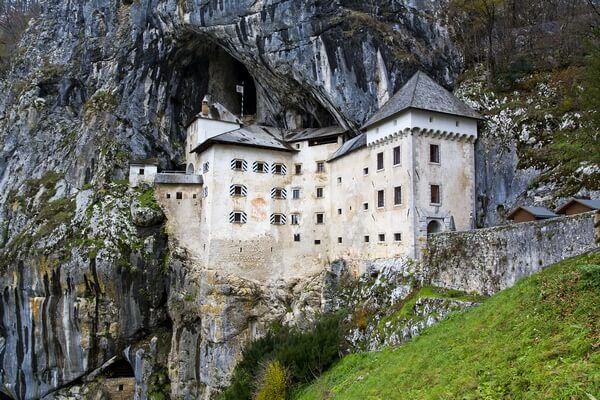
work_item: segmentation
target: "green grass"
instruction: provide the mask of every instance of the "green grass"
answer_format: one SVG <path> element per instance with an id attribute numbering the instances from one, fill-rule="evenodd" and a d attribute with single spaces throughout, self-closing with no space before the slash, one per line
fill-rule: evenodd
<path id="1" fill-rule="evenodd" d="M 588 394 L 599 398 L 600 392 L 600 253 L 594 253 L 565 261 L 549 268 L 488 299 L 480 306 L 464 313 L 457 314 L 427 330 L 419 337 L 403 346 L 378 352 L 353 354 L 345 357 L 319 379 L 296 395 L 296 399 L 571 399 L 589 399 Z"/>

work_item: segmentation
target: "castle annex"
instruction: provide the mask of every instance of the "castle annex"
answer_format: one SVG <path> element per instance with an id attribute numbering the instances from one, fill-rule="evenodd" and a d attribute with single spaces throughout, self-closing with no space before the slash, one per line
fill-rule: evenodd
<path id="1" fill-rule="evenodd" d="M 419 71 L 361 129 L 362 133 L 355 136 L 339 127 L 286 131 L 256 124 L 245 126 L 239 118 L 205 98 L 201 112 L 187 129 L 187 165 L 185 173 L 158 173 L 152 163 L 131 163 L 130 180 L 134 185 L 141 181 L 155 182 L 157 196 L 167 215 L 172 233 L 195 260 L 210 269 L 229 271 L 249 278 L 302 276 L 318 272 L 329 262 L 342 258 L 359 268 L 362 261 L 382 258 L 417 257 L 428 234 L 451 230 L 467 230 L 473 228 L 475 203 L 474 143 L 476 139 L 479 115 L 426 75 Z"/>

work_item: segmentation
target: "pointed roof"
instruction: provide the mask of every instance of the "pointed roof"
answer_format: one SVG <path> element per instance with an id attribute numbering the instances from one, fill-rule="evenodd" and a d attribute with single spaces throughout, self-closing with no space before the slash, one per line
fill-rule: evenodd
<path id="1" fill-rule="evenodd" d="M 408 80 L 402 88 L 371 117 L 364 125 L 361 129 L 365 129 L 398 113 L 411 108 L 431 111 L 476 119 L 482 119 L 482 116 L 436 82 L 423 72 L 419 71 Z"/>
<path id="2" fill-rule="evenodd" d="M 276 150 L 282 151 L 295 152 L 296 150 L 292 148 L 281 139 L 283 136 L 281 130 L 273 127 L 258 125 L 249 125 L 223 133 L 214 137 L 208 139 L 191 150 L 191 153 L 196 152 L 201 152 L 212 145 L 218 143 L 224 144 L 241 145 Z"/>
<path id="3" fill-rule="evenodd" d="M 556 210 L 556 214 L 564 214 L 567 208 L 576 203 L 582 204 L 583 205 L 591 210 L 600 210 L 600 200 L 588 199 L 573 198 L 563 205 Z"/>
<path id="4" fill-rule="evenodd" d="M 361 133 L 361 134 L 347 141 L 339 148 L 334 153 L 327 161 L 330 162 L 342 157 L 352 152 L 361 148 L 365 147 L 367 142 L 365 133 Z"/>
<path id="5" fill-rule="evenodd" d="M 538 219 L 547 219 L 551 218 L 558 217 L 554 212 L 544 207 L 530 206 L 519 206 L 512 210 L 507 216 L 510 220 L 520 209 L 530 214 Z"/>

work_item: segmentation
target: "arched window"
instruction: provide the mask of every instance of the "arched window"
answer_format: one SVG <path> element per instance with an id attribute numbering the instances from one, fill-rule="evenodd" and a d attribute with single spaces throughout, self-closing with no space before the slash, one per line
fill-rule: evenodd
<path id="1" fill-rule="evenodd" d="M 427 226 L 427 232 L 428 236 L 434 234 L 438 233 L 442 231 L 442 227 L 439 221 L 435 220 L 433 220 L 429 222 Z"/>
<path id="2" fill-rule="evenodd" d="M 195 169 L 193 163 L 189 163 L 186 170 L 186 174 L 193 174 L 195 173 Z"/>

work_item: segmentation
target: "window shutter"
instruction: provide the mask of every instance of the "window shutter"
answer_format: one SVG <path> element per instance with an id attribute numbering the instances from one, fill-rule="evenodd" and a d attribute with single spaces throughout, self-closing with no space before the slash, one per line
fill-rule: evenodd
<path id="1" fill-rule="evenodd" d="M 274 213 L 276 214 L 271 214 L 270 219 L 270 223 L 274 225 L 285 225 L 286 223 L 286 216 L 283 214 L 278 214 Z M 278 216 L 280 221 L 281 222 L 277 222 L 275 221 Z"/>
<path id="2" fill-rule="evenodd" d="M 239 213 L 240 215 L 240 221 L 239 223 L 245 224 L 247 221 L 247 216 L 245 212 L 236 211 L 232 211 L 229 216 L 229 222 L 232 223 L 236 223 L 235 218 L 236 213 Z"/>
<path id="3" fill-rule="evenodd" d="M 248 164 L 246 160 L 238 159 L 232 159 L 231 163 L 230 164 L 232 170 L 236 170 L 236 164 L 237 162 L 241 162 L 242 166 L 241 170 L 243 171 L 247 171 L 247 168 Z"/>
<path id="4" fill-rule="evenodd" d="M 237 187 L 241 188 L 241 196 L 246 197 L 247 195 L 247 187 L 244 185 L 237 185 L 235 184 L 230 186 L 230 196 L 235 196 L 235 192 L 236 188 Z"/>

